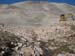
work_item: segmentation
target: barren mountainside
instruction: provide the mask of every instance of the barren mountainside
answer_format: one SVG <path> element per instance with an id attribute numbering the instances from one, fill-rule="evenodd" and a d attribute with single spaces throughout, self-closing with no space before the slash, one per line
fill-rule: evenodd
<path id="1" fill-rule="evenodd" d="M 71 13 L 75 15 L 75 7 L 71 5 L 64 3 L 55 3 L 41 2 L 34 2 L 36 3 L 32 2 L 19 2 L 21 3 L 17 3 L 8 5 L 0 5 L 0 22 L 5 24 L 8 25 L 18 25 L 33 26 L 41 26 L 49 24 L 53 22 L 57 22 L 59 19 L 60 14 L 64 14 Z"/>
<path id="2" fill-rule="evenodd" d="M 57 54 L 62 54 L 63 50 L 65 53 L 66 54 L 73 54 L 69 52 L 72 51 L 73 51 L 74 56 L 75 56 L 75 41 L 74 43 L 75 39 L 75 20 L 72 19 L 75 19 L 75 6 L 70 5 L 65 3 L 54 3 L 50 2 L 52 3 L 44 2 L 19 2 L 21 3 L 9 4 L 10 5 L 2 4 L 0 6 L 0 36 L 1 44 L 0 42 L 1 46 L 2 44 L 4 45 L 0 47 L 1 49 L 4 46 L 6 46 L 6 47 L 3 49 L 8 48 L 7 45 L 7 42 L 11 42 L 9 43 L 15 45 L 16 43 L 17 47 L 16 45 L 14 49 L 15 52 L 11 55 L 15 56 L 19 56 L 22 52 L 23 54 L 23 55 L 27 56 L 31 56 L 32 53 L 32 56 L 36 56 L 37 53 L 37 56 L 41 54 L 43 56 L 48 56 L 46 55 L 51 56 L 51 55 L 53 56 L 57 56 Z M 65 19 L 67 19 L 67 21 L 59 21 L 60 19 L 60 15 L 63 14 L 64 14 Z M 6 51 L 5 49 L 4 53 Z M 20 47 L 21 49 L 18 48 Z M 10 54 L 10 51 L 9 52 Z"/>

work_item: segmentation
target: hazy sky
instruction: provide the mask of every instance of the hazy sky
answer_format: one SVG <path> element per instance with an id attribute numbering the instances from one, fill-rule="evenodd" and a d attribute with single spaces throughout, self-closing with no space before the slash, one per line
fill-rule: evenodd
<path id="1" fill-rule="evenodd" d="M 43 1 L 54 2 L 61 2 L 68 3 L 74 5 L 75 5 L 75 0 L 31 0 L 34 1 Z M 8 4 L 17 2 L 24 1 L 28 1 L 26 0 L 0 0 L 0 3 L 3 3 Z"/>

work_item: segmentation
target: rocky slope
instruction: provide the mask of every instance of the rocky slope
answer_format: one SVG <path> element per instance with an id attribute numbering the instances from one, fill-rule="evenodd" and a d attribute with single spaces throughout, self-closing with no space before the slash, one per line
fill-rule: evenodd
<path id="1" fill-rule="evenodd" d="M 1 30 L 11 32 L 9 33 L 14 33 L 14 34 L 22 37 L 23 36 L 26 40 L 27 38 L 28 43 L 28 47 L 26 47 L 28 48 L 24 47 L 23 46 L 22 51 L 25 52 L 24 49 L 27 50 L 25 49 L 30 48 L 29 50 L 33 48 L 31 48 L 33 42 L 35 45 L 33 46 L 35 46 L 40 50 L 40 47 L 42 51 L 39 52 L 42 53 L 43 50 L 42 47 L 44 48 L 48 48 L 48 50 L 51 49 L 52 51 L 56 51 L 54 53 L 63 51 L 68 52 L 70 51 L 68 50 L 73 50 L 75 53 L 75 42 L 74 44 L 75 38 L 75 21 L 70 21 L 72 20 L 68 21 L 62 22 L 63 21 L 59 22 L 59 18 L 60 14 L 66 13 L 64 14 L 71 13 L 74 15 L 75 15 L 75 7 L 71 5 L 62 3 L 54 3 L 42 2 L 38 3 L 28 2 L 21 2 L 23 3 L 19 3 L 8 5 L 1 5 L 0 8 L 0 21 L 1 25 L 2 23 L 6 26 L 2 27 L 1 26 Z M 34 26 L 41 26 L 39 27 L 32 27 Z M 23 40 L 25 39 L 20 38 Z M 33 26 L 31 27 L 28 26 Z M 31 52 L 30 50 L 29 52 Z"/>
<path id="2" fill-rule="evenodd" d="M 57 22 L 59 19 L 60 14 L 66 13 L 64 14 L 71 13 L 74 15 L 75 15 L 75 7 L 71 5 L 63 3 L 55 3 L 41 2 L 34 2 L 36 3 L 32 2 L 19 2 L 21 3 L 17 3 L 8 5 L 1 5 L 0 8 L 0 22 L 5 24 L 8 25 L 18 25 L 33 26 L 41 26 L 50 24 L 54 22 Z"/>
<path id="3" fill-rule="evenodd" d="M 33 53 L 33 49 L 34 48 L 30 47 L 34 45 L 39 51 L 41 54 L 44 50 L 41 48 L 46 48 L 48 52 L 48 50 L 50 50 L 54 53 L 50 53 L 54 55 L 55 54 L 61 53 L 63 50 L 66 54 L 68 51 L 68 53 L 72 51 L 74 54 L 75 50 L 75 41 L 74 43 L 75 39 L 75 22 L 74 21 L 70 22 L 66 21 L 67 22 L 62 22 L 51 24 L 53 25 L 48 25 L 44 27 L 40 27 L 28 29 L 28 27 L 26 30 L 26 27 L 16 27 L 18 26 L 14 27 L 7 27 L 3 28 L 5 32 L 6 31 L 13 33 L 17 36 L 23 36 L 24 38 L 23 39 L 21 38 L 23 41 L 24 39 L 25 38 L 28 42 L 27 41 L 28 45 L 27 47 L 24 46 L 22 49 L 23 52 L 27 52 L 25 51 L 23 50 L 27 50 L 28 47 L 28 50 L 31 50 L 29 51 L 28 52 L 31 53 L 32 50 Z"/>
<path id="4" fill-rule="evenodd" d="M 31 43 L 32 42 L 38 43 L 36 42 L 41 41 L 45 43 L 46 43 L 46 46 L 47 44 L 49 48 L 53 50 L 61 47 L 64 46 L 66 47 L 67 46 L 73 50 L 75 50 L 74 45 L 75 47 L 75 42 L 74 44 L 75 38 L 75 24 L 72 22 L 68 23 L 70 22 L 60 22 L 58 23 L 57 23 L 50 25 L 42 27 L 34 28 L 36 27 L 32 28 L 20 27 L 15 26 L 17 27 L 10 27 L 12 26 L 8 27 L 5 27 L 4 30 L 7 31 L 8 31 L 15 34 L 15 35 L 22 36 L 27 39 L 29 39 L 27 40 Z M 35 40 L 34 41 L 34 39 L 35 39 Z"/>

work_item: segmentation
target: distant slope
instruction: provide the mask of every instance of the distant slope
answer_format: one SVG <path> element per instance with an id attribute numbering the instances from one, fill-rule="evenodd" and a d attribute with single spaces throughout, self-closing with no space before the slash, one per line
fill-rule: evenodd
<path id="1" fill-rule="evenodd" d="M 20 2 L 22 3 L 17 3 L 9 5 L 1 5 L 0 8 L 0 23 L 3 23 L 7 25 L 23 25 L 27 26 L 25 25 L 30 26 L 38 26 L 50 24 L 52 22 L 57 22 L 59 19 L 60 14 L 67 13 L 71 13 L 75 14 L 75 7 L 71 5 L 62 3 L 55 3 L 41 2 L 39 3 L 38 1 L 37 3 L 31 2 Z"/>

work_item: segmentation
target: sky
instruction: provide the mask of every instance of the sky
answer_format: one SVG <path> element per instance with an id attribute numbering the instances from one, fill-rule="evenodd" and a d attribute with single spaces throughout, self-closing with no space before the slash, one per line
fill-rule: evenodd
<path id="1" fill-rule="evenodd" d="M 66 3 L 73 5 L 75 5 L 75 0 L 31 0 L 36 2 L 37 1 L 44 1 L 53 2 Z M 9 4 L 19 2 L 26 1 L 28 0 L 0 0 L 0 4 Z"/>

